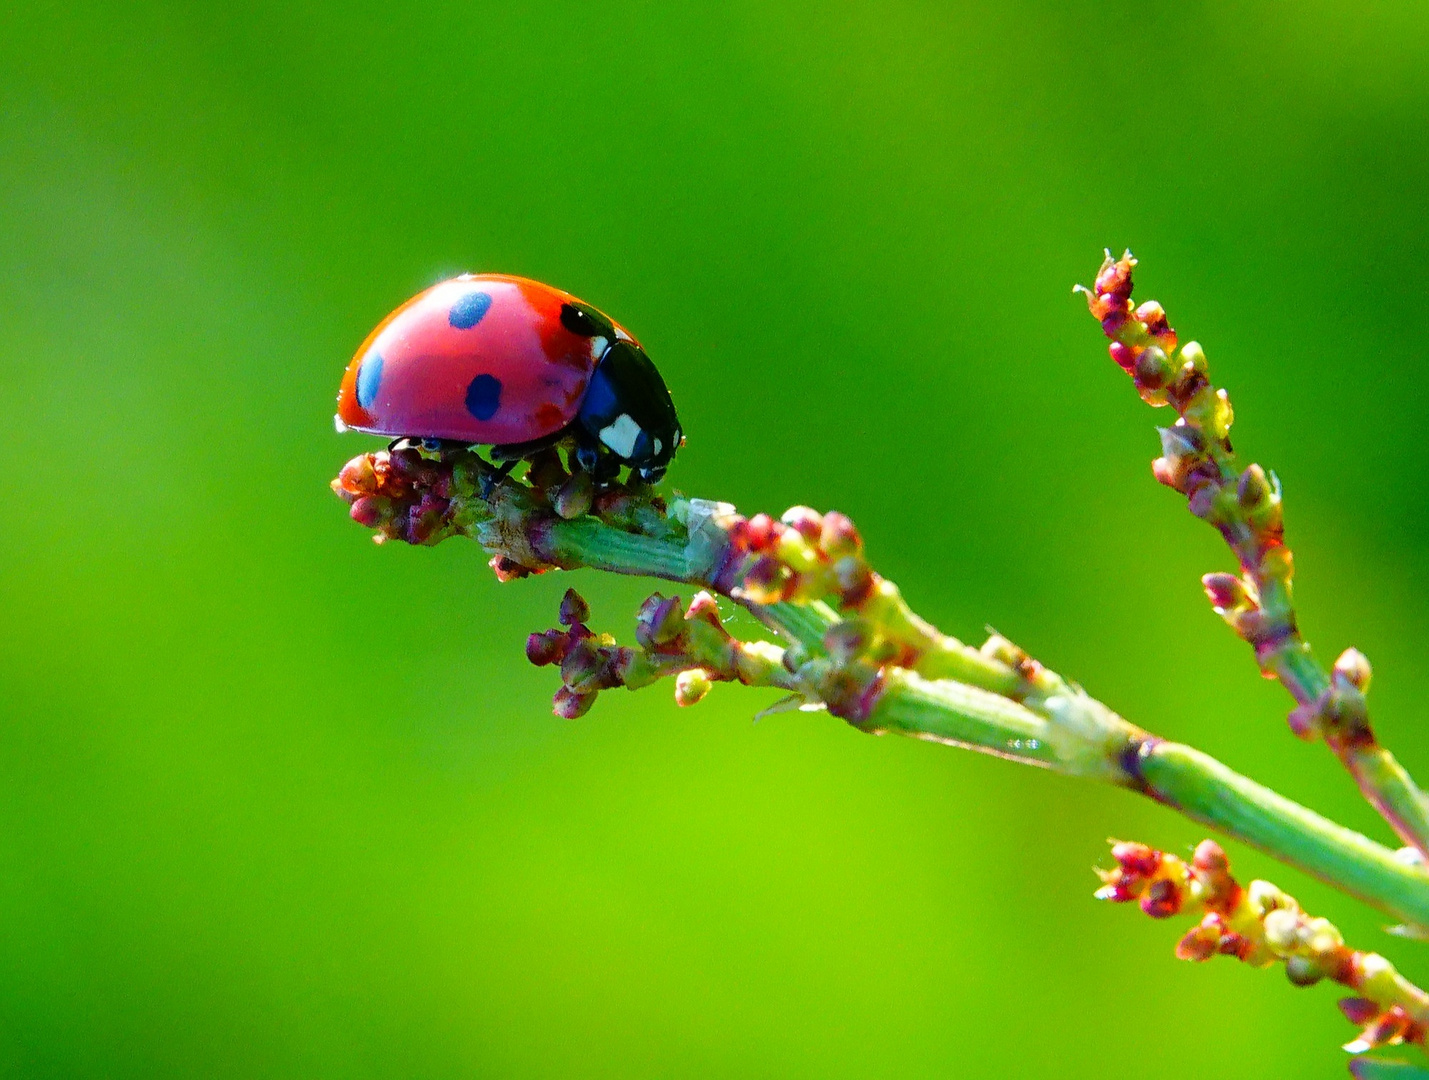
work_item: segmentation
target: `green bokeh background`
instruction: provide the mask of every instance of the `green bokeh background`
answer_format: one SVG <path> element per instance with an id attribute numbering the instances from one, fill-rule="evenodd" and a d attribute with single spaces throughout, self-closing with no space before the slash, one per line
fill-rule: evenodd
<path id="1" fill-rule="evenodd" d="M 332 433 L 333 396 L 343 364 L 374 322 L 413 291 L 461 269 L 505 270 L 548 280 L 594 301 L 639 333 L 672 385 L 689 438 L 670 483 L 750 510 L 838 506 L 859 521 L 875 560 L 925 615 L 975 641 L 989 622 L 1129 716 L 1387 840 L 1328 754 L 1287 734 L 1284 698 L 1207 609 L 1196 579 L 1229 557 L 1149 474 L 1153 424 L 1069 286 L 1093 276 L 1103 244 L 1142 256 L 1141 295 L 1159 297 L 1234 393 L 1238 446 L 1283 477 L 1305 629 L 1325 657 L 1354 642 L 1375 660 L 1377 726 L 1408 766 L 1427 775 L 1425 330 L 1429 307 L 1429 15 L 1415 2 L 1064 3 L 388 4 L 309 4 L 14 5 L 0 22 L 0 386 L 7 428 L 0 600 L 0 1072 L 65 1077 L 862 1077 L 1344 1074 L 1333 989 L 1293 990 L 1278 973 L 1172 960 L 1177 927 L 1091 901 L 1108 834 L 1185 850 L 1202 832 L 1137 797 L 932 745 L 866 737 L 821 715 L 749 720 L 773 695 L 726 686 L 684 712 L 663 691 L 610 695 L 576 724 L 549 716 L 552 673 L 526 666 L 521 645 L 573 583 L 592 598 L 597 626 L 626 634 L 645 585 L 578 573 L 498 586 L 475 545 L 376 548 L 325 488 L 338 465 L 376 440 Z M 1382 937 L 1375 914 L 1238 846 L 1232 855 L 1426 978 L 1424 947 Z"/>

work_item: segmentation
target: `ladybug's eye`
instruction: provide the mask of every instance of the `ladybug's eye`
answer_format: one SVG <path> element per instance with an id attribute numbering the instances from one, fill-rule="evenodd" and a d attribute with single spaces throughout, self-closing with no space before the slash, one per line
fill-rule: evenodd
<path id="1" fill-rule="evenodd" d="M 613 338 L 613 328 L 600 313 L 584 305 L 567 302 L 562 305 L 560 312 L 560 321 L 567 330 L 576 335 L 589 338 L 600 337 Z"/>

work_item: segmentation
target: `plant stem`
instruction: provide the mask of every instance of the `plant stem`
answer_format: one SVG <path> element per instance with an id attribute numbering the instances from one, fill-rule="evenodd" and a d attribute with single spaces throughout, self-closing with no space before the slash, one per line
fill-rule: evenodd
<path id="1" fill-rule="evenodd" d="M 1145 747 L 1139 758 L 1139 773 L 1146 782 L 1146 793 L 1197 821 L 1251 845 L 1330 884 L 1411 925 L 1429 928 L 1429 881 L 1423 871 L 1401 860 L 1390 850 L 1246 778 L 1206 754 L 1180 743 L 1158 742 Z"/>

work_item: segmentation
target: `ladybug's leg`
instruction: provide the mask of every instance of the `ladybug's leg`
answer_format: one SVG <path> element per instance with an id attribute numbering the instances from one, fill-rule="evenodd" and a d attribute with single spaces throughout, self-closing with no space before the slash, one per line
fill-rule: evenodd
<path id="1" fill-rule="evenodd" d="M 578 436 L 574 458 L 577 468 L 591 474 L 598 479 L 598 470 L 600 465 L 602 446 L 582 431 Z"/>
<path id="2" fill-rule="evenodd" d="M 481 481 L 479 493 L 480 499 L 489 500 L 491 494 L 497 484 L 504 482 L 521 459 L 512 458 L 505 461 L 491 470 L 483 471 Z"/>

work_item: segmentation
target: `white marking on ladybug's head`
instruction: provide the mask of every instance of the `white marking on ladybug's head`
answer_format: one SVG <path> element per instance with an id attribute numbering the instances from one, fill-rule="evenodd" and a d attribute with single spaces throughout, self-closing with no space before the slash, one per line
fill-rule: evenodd
<path id="1" fill-rule="evenodd" d="M 603 336 L 596 336 L 591 339 L 591 354 L 594 360 L 598 361 L 603 357 L 609 345 L 608 339 Z"/>
<path id="2" fill-rule="evenodd" d="M 662 452 L 663 446 L 662 442 L 658 437 L 653 439 L 653 453 L 657 456 Z"/>
<path id="3" fill-rule="evenodd" d="M 347 425 L 343 421 L 340 415 L 334 414 L 334 421 L 336 433 L 341 434 L 349 430 Z"/>
<path id="4" fill-rule="evenodd" d="M 622 413 L 614 422 L 599 431 L 599 437 L 602 443 L 622 458 L 629 459 L 633 453 L 635 444 L 642 431 L 637 422 L 628 414 Z"/>

